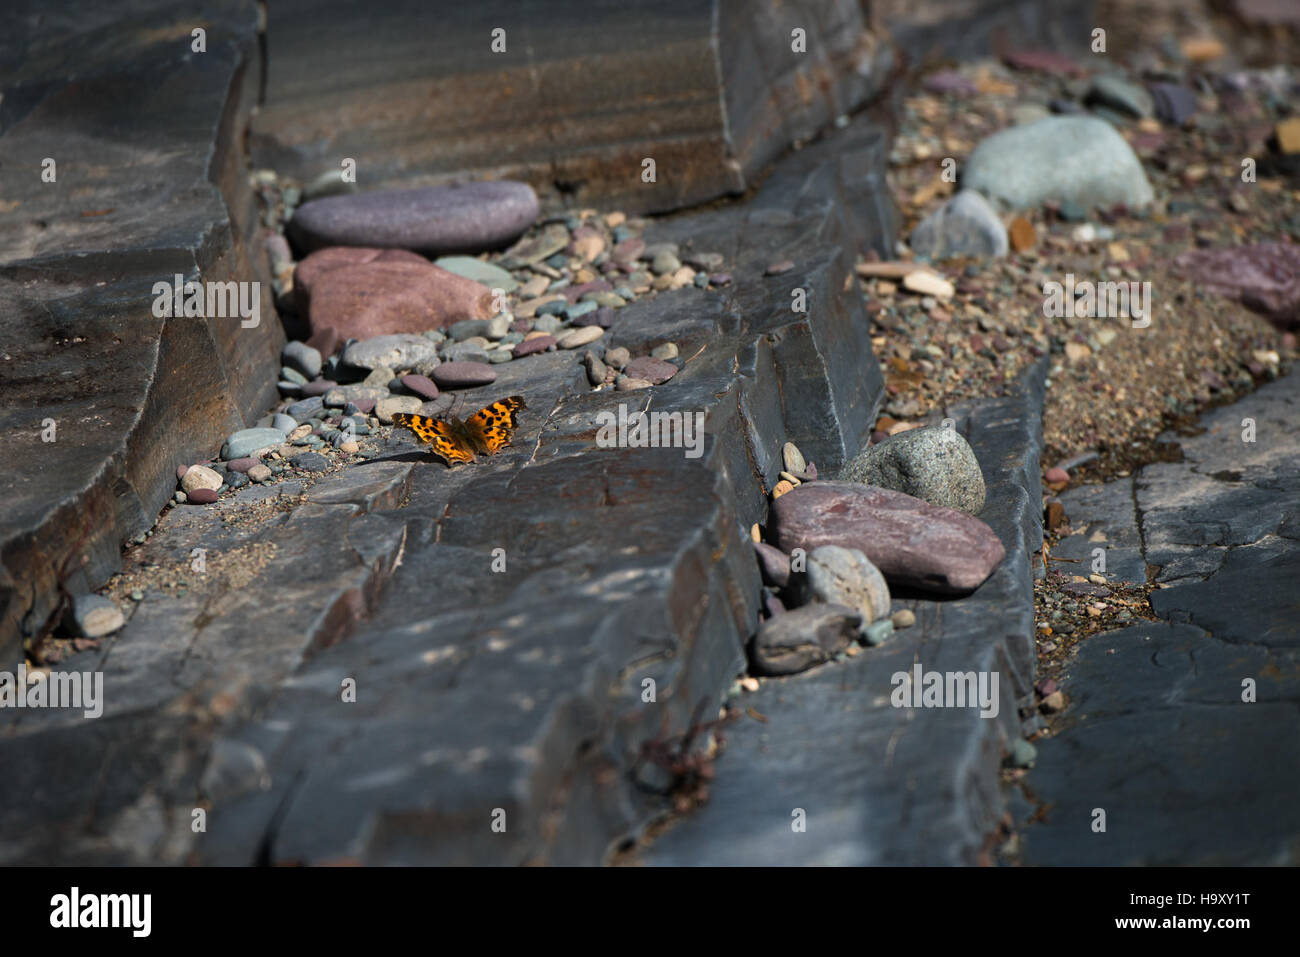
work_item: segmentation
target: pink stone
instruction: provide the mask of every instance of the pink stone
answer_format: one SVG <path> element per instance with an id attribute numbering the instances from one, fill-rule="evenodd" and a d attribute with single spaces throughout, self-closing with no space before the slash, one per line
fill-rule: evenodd
<path id="1" fill-rule="evenodd" d="M 860 549 L 891 583 L 942 594 L 963 594 L 974 590 L 990 576 L 1006 555 L 999 537 L 983 522 L 958 510 L 934 505 L 897 491 L 846 482 L 817 482 L 800 485 L 773 502 L 768 520 L 775 546 L 789 554 L 795 547 L 809 551 L 824 544 Z"/>

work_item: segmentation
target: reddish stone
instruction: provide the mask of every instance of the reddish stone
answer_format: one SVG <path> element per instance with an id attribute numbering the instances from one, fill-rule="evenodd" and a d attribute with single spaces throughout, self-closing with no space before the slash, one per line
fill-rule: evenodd
<path id="1" fill-rule="evenodd" d="M 1007 64 L 1017 69 L 1041 72 L 1059 75 L 1081 75 L 1084 71 L 1081 66 L 1068 56 L 1049 50 L 1030 49 L 1008 53 L 1003 58 Z"/>
<path id="2" fill-rule="evenodd" d="M 1052 484 L 1063 483 L 1068 483 L 1070 480 L 1070 475 L 1065 469 L 1058 467 L 1052 467 L 1047 470 L 1044 477 L 1045 481 Z"/>
<path id="3" fill-rule="evenodd" d="M 1285 330 L 1300 325 L 1300 246 L 1286 241 L 1210 249 L 1189 250 L 1175 258 L 1175 265 L 1207 290 L 1239 301 L 1249 308 L 1264 314 L 1278 327 Z"/>
<path id="4" fill-rule="evenodd" d="M 646 245 L 643 239 L 633 237 L 616 244 L 611 251 L 611 258 L 615 263 L 628 264 L 635 262 L 644 252 Z"/>
<path id="5" fill-rule="evenodd" d="M 341 343 L 337 330 L 330 326 L 324 326 L 314 332 L 307 341 L 307 345 L 318 350 L 323 358 L 333 355 Z"/>
<path id="6" fill-rule="evenodd" d="M 576 303 L 586 292 L 594 292 L 611 291 L 612 287 L 610 283 L 604 280 L 595 280 L 590 282 L 570 286 L 560 291 L 569 303 Z"/>
<path id="7" fill-rule="evenodd" d="M 252 468 L 262 463 L 260 459 L 253 457 L 245 457 L 227 462 L 227 466 L 229 470 L 241 473 L 246 473 Z"/>
<path id="8" fill-rule="evenodd" d="M 512 356 L 516 358 L 522 357 L 543 352 L 556 346 L 558 340 L 549 334 L 527 339 L 515 345 L 512 350 Z"/>
<path id="9" fill-rule="evenodd" d="M 217 502 L 219 497 L 216 490 L 204 488 L 197 488 L 187 494 L 187 502 L 194 504 L 211 504 Z"/>
<path id="10" fill-rule="evenodd" d="M 965 594 L 975 589 L 993 573 L 1006 554 L 1000 539 L 984 522 L 954 509 L 936 506 L 900 492 L 855 483 L 834 481 L 802 484 L 774 501 L 768 518 L 775 545 L 787 554 L 797 547 L 809 551 L 824 544 L 860 549 L 891 583 L 942 594 Z"/>
<path id="11" fill-rule="evenodd" d="M 311 287 L 308 317 L 313 333 L 320 328 L 331 327 L 343 338 L 369 339 L 381 335 L 419 332 L 446 327 L 465 319 L 486 319 L 493 315 L 493 293 L 488 287 L 428 263 L 377 260 L 369 263 L 342 266 L 323 272 L 314 279 Z"/>
<path id="12" fill-rule="evenodd" d="M 309 397 L 322 395 L 337 387 L 338 383 L 332 380 L 322 379 L 317 379 L 302 387 L 301 392 L 304 397 Z"/>
<path id="13" fill-rule="evenodd" d="M 646 380 L 654 384 L 660 384 L 669 380 L 678 372 L 677 367 L 671 363 L 651 357 L 640 357 L 630 361 L 622 371 L 629 378 Z"/>
<path id="14" fill-rule="evenodd" d="M 294 293 L 297 306 L 302 315 L 308 314 L 312 288 L 321 275 L 339 268 L 375 262 L 405 262 L 430 266 L 429 260 L 413 252 L 399 249 L 381 249 L 377 248 L 333 246 L 318 250 L 305 257 L 296 267 L 294 275 Z"/>

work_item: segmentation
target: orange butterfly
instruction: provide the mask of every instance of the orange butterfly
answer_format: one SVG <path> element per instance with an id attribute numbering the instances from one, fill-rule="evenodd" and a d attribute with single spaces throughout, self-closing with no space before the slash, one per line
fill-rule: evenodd
<path id="1" fill-rule="evenodd" d="M 480 410 L 463 422 L 455 418 L 445 421 L 411 413 L 393 413 L 394 426 L 406 428 L 413 432 L 420 441 L 432 446 L 432 451 L 451 465 L 476 461 L 476 454 L 492 455 L 511 445 L 511 438 L 517 424 L 515 413 L 526 407 L 523 397 L 514 396 L 495 402 Z"/>

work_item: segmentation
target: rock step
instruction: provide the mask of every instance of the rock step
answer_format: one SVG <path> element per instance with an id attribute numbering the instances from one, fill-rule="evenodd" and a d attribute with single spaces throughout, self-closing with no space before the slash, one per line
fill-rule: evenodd
<path id="1" fill-rule="evenodd" d="M 74 593 L 97 587 L 120 566 L 120 545 L 151 526 L 174 488 L 174 468 L 212 455 L 223 436 L 264 410 L 275 397 L 274 374 L 284 335 L 274 313 L 265 265 L 248 251 L 258 224 L 243 157 L 236 148 L 260 84 L 256 4 L 239 0 L 222 4 L 207 27 L 212 45 L 196 62 L 188 30 L 160 33 L 157 3 L 119 3 L 110 19 L 87 3 L 65 3 L 53 19 L 18 18 L 0 41 L 7 67 L 0 79 L 6 114 L 0 122 L 0 166 L 16 172 L 0 181 L 0 336 L 7 352 L 0 426 L 9 438 L 0 483 L 6 505 L 0 523 L 0 660 L 13 663 L 59 607 L 61 586 Z M 239 318 L 158 318 L 153 314 L 154 284 L 173 280 L 262 280 L 259 324 L 245 327 Z M 47 156 L 55 161 L 53 182 L 41 180 Z"/>

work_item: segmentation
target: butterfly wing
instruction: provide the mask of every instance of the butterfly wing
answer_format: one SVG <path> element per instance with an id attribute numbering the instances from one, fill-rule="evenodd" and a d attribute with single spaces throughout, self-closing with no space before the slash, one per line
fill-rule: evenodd
<path id="1" fill-rule="evenodd" d="M 513 432 L 517 426 L 517 412 L 526 408 L 524 399 L 518 395 L 495 402 L 476 413 L 465 422 L 465 428 L 476 449 L 486 454 L 495 454 L 503 448 L 510 446 Z"/>
<path id="2" fill-rule="evenodd" d="M 451 424 L 429 417 L 408 413 L 394 413 L 393 420 L 395 426 L 409 429 L 421 442 L 432 446 L 432 451 L 444 459 L 448 464 L 467 463 L 476 460 L 473 450 L 468 447 L 463 435 Z"/>

